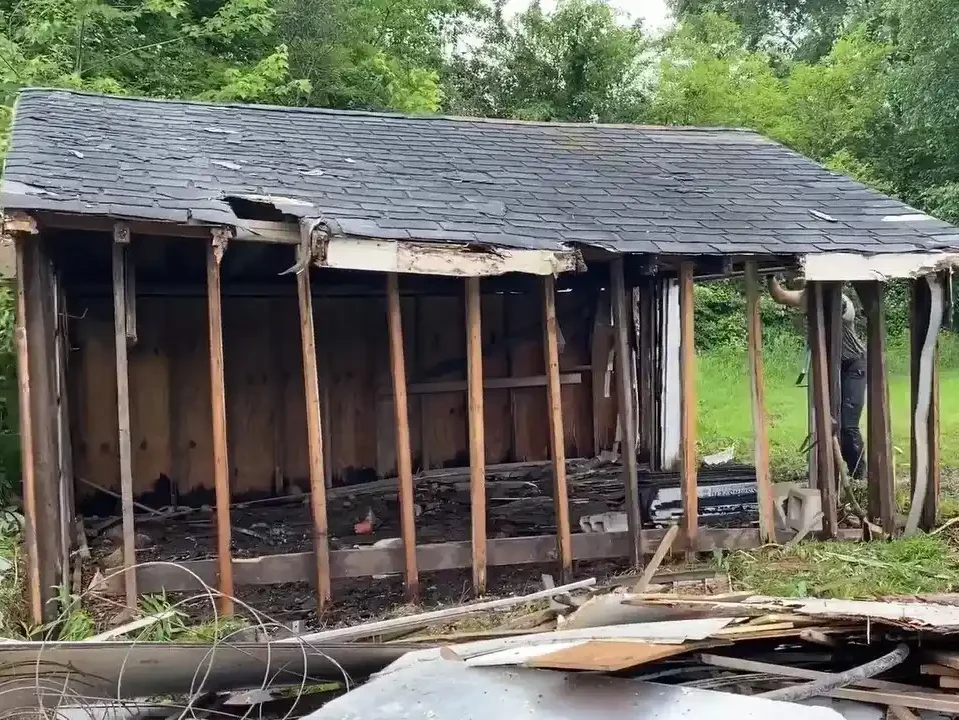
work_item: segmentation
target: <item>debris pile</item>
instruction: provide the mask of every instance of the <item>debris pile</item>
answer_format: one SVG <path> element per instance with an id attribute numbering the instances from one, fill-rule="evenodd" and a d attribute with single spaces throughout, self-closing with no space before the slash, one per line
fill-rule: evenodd
<path id="1" fill-rule="evenodd" d="M 259 617 L 257 624 L 199 644 L 138 642 L 134 637 L 151 623 L 142 618 L 83 642 L 9 642 L 0 644 L 0 709 L 7 715 L 43 711 L 63 717 L 125 718 L 218 716 L 332 719 L 353 718 L 573 718 L 659 716 L 716 714 L 753 716 L 773 712 L 796 718 L 929 718 L 959 715 L 959 650 L 959 595 L 872 601 L 769 597 L 731 591 L 727 577 L 718 572 L 657 571 L 659 552 L 645 572 L 599 583 L 590 578 L 558 586 L 546 575 L 543 589 L 531 594 L 475 602 L 314 632 L 278 628 Z"/>

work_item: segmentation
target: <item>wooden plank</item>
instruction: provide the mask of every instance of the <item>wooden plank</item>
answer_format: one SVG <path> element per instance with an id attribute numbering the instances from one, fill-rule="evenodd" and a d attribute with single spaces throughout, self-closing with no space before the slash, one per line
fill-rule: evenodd
<path id="1" fill-rule="evenodd" d="M 959 670 L 943 665 L 933 663 L 931 664 L 921 664 L 920 671 L 923 674 L 941 676 L 946 676 L 955 678 L 959 678 Z"/>
<path id="2" fill-rule="evenodd" d="M 812 368 L 813 400 L 815 414 L 817 473 L 824 517 L 823 530 L 827 537 L 835 537 L 838 528 L 837 509 L 837 486 L 836 471 L 832 449 L 833 424 L 830 412 L 831 408 L 825 322 L 823 310 L 823 292 L 819 283 L 808 283 L 807 288 L 807 315 Z"/>
<path id="3" fill-rule="evenodd" d="M 639 317 L 637 359 L 637 380 L 639 399 L 637 410 L 639 429 L 639 458 L 648 461 L 653 469 L 657 469 L 659 454 L 659 432 L 660 428 L 657 393 L 656 351 L 657 337 L 656 308 L 656 279 L 643 277 L 638 288 L 638 305 Z"/>
<path id="4" fill-rule="evenodd" d="M 122 522 L 123 573 L 126 591 L 126 604 L 129 609 L 136 609 L 137 603 L 135 537 L 133 497 L 133 480 L 130 415 L 129 374 L 127 351 L 127 322 L 126 277 L 130 270 L 128 263 L 127 250 L 130 240 L 129 228 L 118 222 L 114 229 L 114 243 L 112 247 L 112 259 L 116 368 L 117 383 L 118 445 L 119 450 Z"/>
<path id="5" fill-rule="evenodd" d="M 547 669 L 604 672 L 615 672 L 643 665 L 708 647 L 710 643 L 684 643 L 672 645 L 637 642 L 595 639 L 538 656 L 523 663 L 523 667 L 530 667 Z"/>
<path id="6" fill-rule="evenodd" d="M 73 467 L 73 450 L 69 403 L 68 371 L 67 367 L 69 348 L 68 318 L 65 293 L 59 275 L 54 272 L 53 277 L 54 320 L 55 326 L 54 354 L 55 372 L 55 394 L 57 405 L 57 428 L 59 476 L 58 480 L 61 566 L 61 587 L 71 587 L 72 570 L 71 555 L 75 534 L 73 529 L 76 505 L 74 492 L 75 482 Z"/>
<path id="7" fill-rule="evenodd" d="M 886 350 L 886 333 L 884 299 L 884 285 L 878 281 L 856 283 L 857 293 L 863 305 L 866 322 L 867 357 L 867 419 L 868 483 L 869 515 L 891 538 L 896 532 L 895 516 L 896 510 L 894 478 L 894 462 L 891 431 L 891 422 Z"/>
<path id="8" fill-rule="evenodd" d="M 53 269 L 43 237 L 29 243 L 25 256 L 27 287 L 27 340 L 30 347 L 29 355 L 33 430 L 34 470 L 38 536 L 37 540 L 41 591 L 44 619 L 48 622 L 54 620 L 60 613 L 56 600 L 62 575 L 61 563 L 60 512 L 60 450 L 57 436 L 55 346 L 56 320 L 54 312 L 54 292 Z"/>
<path id="9" fill-rule="evenodd" d="M 543 277 L 544 338 L 545 362 L 548 380 L 547 390 L 548 402 L 548 416 L 550 432 L 550 445 L 554 479 L 554 504 L 562 582 L 567 582 L 572 573 L 572 557 L 568 493 L 567 487 L 565 445 L 559 366 L 558 329 L 556 313 L 555 280 L 552 275 Z"/>
<path id="10" fill-rule="evenodd" d="M 911 280 L 910 327 L 911 370 L 910 417 L 910 496 L 914 495 L 917 476 L 915 410 L 918 399 L 918 383 L 920 358 L 928 326 L 931 298 L 928 282 L 923 278 Z M 927 422 L 927 435 L 929 443 L 929 459 L 926 494 L 918 528 L 928 532 L 934 529 L 939 509 L 941 476 L 940 469 L 939 399 L 939 373 L 937 356 L 933 372 L 932 395 Z M 935 351 L 938 356 L 938 343 Z"/>
<path id="11" fill-rule="evenodd" d="M 748 357 L 754 441 L 754 461 L 756 472 L 760 527 L 761 533 L 766 542 L 772 542 L 775 535 L 774 495 L 769 460 L 768 417 L 765 410 L 763 372 L 762 343 L 762 325 L 759 295 L 759 277 L 756 261 L 747 261 L 745 268 L 745 279 L 747 302 Z"/>
<path id="12" fill-rule="evenodd" d="M 467 333 L 468 400 L 470 461 L 470 499 L 473 589 L 477 595 L 485 595 L 487 578 L 486 561 L 486 497 L 485 490 L 486 476 L 484 399 L 483 386 L 483 361 L 480 283 L 479 278 L 467 278 L 465 282 L 466 296 L 465 300 Z"/>
<path id="13" fill-rule="evenodd" d="M 329 567 L 329 545 L 327 515 L 325 464 L 316 345 L 309 265 L 296 274 L 299 309 L 302 361 L 305 395 L 309 473 L 311 496 L 312 535 L 315 563 L 313 571 L 316 578 L 317 608 L 322 611 L 331 597 L 331 583 Z M 309 253 L 309 229 L 304 229 L 305 241 L 300 250 L 302 262 L 307 259 L 302 255 Z"/>
<path id="14" fill-rule="evenodd" d="M 698 506 L 696 452 L 696 385 L 694 331 L 694 264 L 688 260 L 681 264 L 679 276 L 680 310 L 680 377 L 681 399 L 681 483 L 683 514 L 683 524 L 687 545 L 694 546 L 698 528 Z"/>
<path id="15" fill-rule="evenodd" d="M 222 614 L 231 616 L 233 609 L 234 584 L 231 557 L 231 534 L 228 439 L 227 432 L 221 293 L 220 265 L 227 241 L 226 235 L 214 230 L 212 241 L 207 247 L 206 255 L 210 377 L 212 419 L 213 463 L 216 504 L 217 559 L 218 569 L 217 587 L 220 592 L 219 607 Z"/>
<path id="16" fill-rule="evenodd" d="M 27 550 L 27 592 L 29 600 L 31 621 L 37 626 L 43 624 L 43 596 L 40 577 L 40 562 L 38 536 L 38 521 L 39 517 L 36 490 L 36 450 L 33 439 L 33 418 L 31 396 L 31 379 L 29 359 L 28 327 L 29 321 L 27 313 L 26 290 L 28 267 L 25 257 L 27 239 L 17 234 L 15 241 L 17 285 L 16 328 L 15 336 L 17 359 L 19 412 L 23 498 L 26 523 L 25 528 L 25 542 Z"/>
<path id="17" fill-rule="evenodd" d="M 620 256 L 613 260 L 610 266 L 610 276 L 611 300 L 614 318 L 615 368 L 617 387 L 617 404 L 622 432 L 623 481 L 625 489 L 627 524 L 629 533 L 632 539 L 630 558 L 632 566 L 637 569 L 642 568 L 644 561 L 641 530 L 642 526 L 638 482 L 635 418 L 632 388 L 633 375 L 629 337 L 632 317 L 627 308 L 627 293 L 624 276 L 624 259 Z"/>
<path id="18" fill-rule="evenodd" d="M 545 374 L 522 377 L 506 377 L 496 378 L 488 377 L 483 379 L 482 385 L 485 390 L 496 390 L 522 388 L 536 388 L 548 386 L 548 378 Z M 468 381 L 445 381 L 425 382 L 408 384 L 408 395 L 424 395 L 441 393 L 464 392 L 468 391 Z M 580 385 L 582 381 L 582 374 L 578 372 L 561 373 L 560 379 L 561 385 Z M 385 390 L 379 394 L 385 394 Z"/>
<path id="19" fill-rule="evenodd" d="M 841 404 L 841 378 L 842 338 L 842 284 L 837 282 L 821 282 L 821 286 L 828 362 L 827 366 L 829 379 L 830 401 L 830 413 L 833 418 L 839 419 Z"/>
<path id="20" fill-rule="evenodd" d="M 406 375 L 402 321 L 402 312 L 398 284 L 398 276 L 394 273 L 388 273 L 387 279 L 388 313 L 390 344 L 391 371 L 394 393 L 394 402 L 397 467 L 399 482 L 401 533 L 403 541 L 404 564 L 407 594 L 412 601 L 419 598 L 419 581 L 417 568 L 413 485 L 408 402 L 406 387 Z"/>
<path id="21" fill-rule="evenodd" d="M 644 570 L 642 575 L 636 584 L 633 588 L 632 593 L 639 594 L 645 592 L 666 555 L 671 549 L 676 537 L 679 533 L 679 525 L 671 525 L 667 530 L 662 540 L 656 549 L 651 560 Z"/>
<path id="22" fill-rule="evenodd" d="M 315 562 L 312 551 L 233 560 L 237 585 L 268 585 L 307 581 L 313 583 Z M 184 592 L 202 589 L 200 582 L 216 583 L 216 559 L 179 562 L 178 567 L 151 565 L 138 568 L 138 585 L 141 592 Z M 405 561 L 402 548 L 371 548 L 334 550 L 329 554 L 332 579 L 353 578 L 402 573 Z M 487 562 L 490 567 L 537 565 L 555 559 L 557 540 L 555 534 L 512 538 L 489 538 L 487 542 Z M 463 541 L 425 544 L 417 546 L 417 563 L 420 573 L 471 567 L 472 562 L 471 541 Z M 628 532 L 616 533 L 576 533 L 572 535 L 573 558 L 579 562 L 625 557 L 629 554 Z M 763 544 L 755 528 L 731 528 L 719 529 L 705 527 L 698 533 L 695 552 L 710 552 L 717 549 L 734 550 L 755 549 Z M 644 547 L 652 547 L 662 542 L 665 530 L 644 530 Z M 842 529 L 839 537 L 847 539 L 861 538 L 861 530 Z M 689 550 L 682 535 L 676 539 L 675 551 Z M 112 593 L 123 590 L 115 579 L 104 585 Z M 794 533 L 777 533 L 777 542 L 785 544 Z"/>
<path id="23" fill-rule="evenodd" d="M 856 683 L 865 689 L 848 687 L 829 690 L 823 694 L 827 696 L 876 704 L 901 706 L 924 709 L 951 714 L 959 713 L 959 700 L 949 695 L 923 689 L 914 686 L 867 678 Z M 700 657 L 701 661 L 718 667 L 752 673 L 762 673 L 813 681 L 829 679 L 832 675 L 817 671 L 738 658 L 705 654 Z"/>

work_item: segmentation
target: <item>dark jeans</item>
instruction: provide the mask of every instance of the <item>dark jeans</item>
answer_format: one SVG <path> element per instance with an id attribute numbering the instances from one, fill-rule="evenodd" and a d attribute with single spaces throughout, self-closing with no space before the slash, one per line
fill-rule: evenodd
<path id="1" fill-rule="evenodd" d="M 861 480 L 865 469 L 864 444 L 859 425 L 865 400 L 865 360 L 860 358 L 842 361 L 840 377 L 841 393 L 839 436 L 842 455 L 851 476 Z"/>

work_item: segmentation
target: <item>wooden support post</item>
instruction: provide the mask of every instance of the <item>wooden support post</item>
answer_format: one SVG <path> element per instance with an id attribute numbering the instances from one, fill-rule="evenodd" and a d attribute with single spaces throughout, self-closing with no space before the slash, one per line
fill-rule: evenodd
<path id="1" fill-rule="evenodd" d="M 551 275 L 543 277 L 544 321 L 544 341 L 547 382 L 550 444 L 554 475 L 554 500 L 558 550 L 561 566 L 561 576 L 565 583 L 572 574 L 572 549 L 566 471 L 566 465 L 559 365 L 558 332 L 555 298 L 555 278 Z"/>
<path id="2" fill-rule="evenodd" d="M 625 285 L 623 256 L 615 257 L 610 266 L 610 276 L 611 300 L 613 309 L 615 338 L 615 371 L 617 383 L 617 403 L 622 435 L 623 480 L 625 488 L 627 525 L 630 542 L 630 560 L 633 567 L 639 569 L 643 568 L 645 551 L 642 542 L 642 521 L 639 500 L 634 403 L 632 389 L 632 359 L 629 337 L 632 316 L 627 305 L 627 291 Z"/>
<path id="3" fill-rule="evenodd" d="M 823 302 L 823 289 L 819 282 L 812 282 L 807 285 L 807 317 L 812 370 L 811 377 L 815 418 L 815 448 L 817 460 L 817 474 L 822 501 L 824 534 L 829 538 L 835 537 L 838 530 L 837 507 L 837 488 L 836 471 L 832 447 L 833 427 L 830 396 L 827 342 Z"/>
<path id="4" fill-rule="evenodd" d="M 891 431 L 891 420 L 886 355 L 886 333 L 884 303 L 884 285 L 879 282 L 861 282 L 856 284 L 857 293 L 863 305 L 866 322 L 867 359 L 867 434 L 868 512 L 872 520 L 880 524 L 884 532 L 891 537 L 896 532 L 895 517 L 896 511 L 894 482 L 895 478 Z"/>
<path id="5" fill-rule="evenodd" d="M 822 291 L 822 302 L 826 340 L 827 356 L 827 363 L 830 397 L 830 415 L 838 424 L 842 400 L 841 387 L 842 335 L 842 285 L 838 282 L 821 282 L 820 286 Z"/>
<path id="6" fill-rule="evenodd" d="M 25 257 L 27 239 L 18 235 L 15 240 L 17 284 L 16 329 L 15 334 L 17 358 L 19 412 L 23 497 L 26 520 L 25 541 L 27 552 L 27 586 L 31 621 L 38 626 L 43 623 L 43 594 L 40 577 L 40 564 L 37 519 L 38 509 L 35 476 L 36 453 L 33 438 L 33 425 L 27 332 L 26 290 L 27 272 Z"/>
<path id="7" fill-rule="evenodd" d="M 232 615 L 234 590 L 231 548 L 231 534 L 229 468 L 227 431 L 221 298 L 220 266 L 229 238 L 228 231 L 219 228 L 212 230 L 212 239 L 207 248 L 207 286 L 211 389 L 212 429 L 216 510 L 217 556 L 218 568 L 218 589 L 221 594 L 219 601 L 220 612 L 225 615 Z"/>
<path id="8" fill-rule="evenodd" d="M 775 534 L 774 495 L 770 470 L 767 420 L 764 399 L 763 363 L 762 354 L 763 344 L 759 291 L 759 277 L 756 261 L 747 261 L 745 267 L 745 279 L 747 303 L 748 358 L 754 439 L 754 461 L 756 470 L 761 540 L 766 543 L 775 543 Z"/>
<path id="9" fill-rule="evenodd" d="M 685 261 L 681 264 L 679 276 L 680 310 L 680 376 L 681 398 L 681 485 L 684 535 L 688 547 L 695 547 L 698 531 L 698 498 L 696 452 L 696 426 L 697 420 L 694 330 L 694 264 L 690 261 Z"/>
<path id="10" fill-rule="evenodd" d="M 419 598 L 419 586 L 416 550 L 414 499 L 407 385 L 402 326 L 402 315 L 397 274 L 390 272 L 387 276 L 388 312 L 390 340 L 391 369 L 396 432 L 396 457 L 399 482 L 399 494 L 401 517 L 401 535 L 403 540 L 407 595 L 412 601 Z"/>
<path id="11" fill-rule="evenodd" d="M 640 441 L 639 454 L 640 459 L 646 459 L 654 469 L 660 456 L 659 439 L 659 419 L 657 395 L 656 348 L 657 327 L 656 298 L 656 282 L 653 277 L 642 278 L 639 288 L 639 316 L 637 364 L 637 379 L 639 391 L 638 421 L 640 429 L 639 434 Z"/>
<path id="12" fill-rule="evenodd" d="M 112 247 L 112 266 L 117 387 L 118 429 L 122 518 L 122 539 L 125 593 L 127 608 L 136 610 L 138 597 L 135 568 L 136 564 L 132 466 L 129 381 L 127 346 L 128 335 L 127 330 L 128 309 L 126 296 L 128 267 L 127 251 L 130 241 L 130 231 L 127 225 L 117 222 L 114 228 L 114 243 Z"/>
<path id="13" fill-rule="evenodd" d="M 331 584 L 326 496 L 326 484 L 323 430 L 311 287 L 309 271 L 312 257 L 311 229 L 304 225 L 302 232 L 304 237 L 299 250 L 297 284 L 307 427 L 310 489 L 311 494 L 312 538 L 315 560 L 317 609 L 322 611 L 331 598 Z"/>
<path id="14" fill-rule="evenodd" d="M 911 361 L 910 444 L 910 496 L 914 495 L 917 478 L 917 454 L 915 418 L 915 410 L 918 400 L 918 389 L 920 359 L 928 328 L 931 297 L 929 286 L 924 277 L 911 281 L 910 332 Z M 929 443 L 929 457 L 926 493 L 919 525 L 920 530 L 931 531 L 935 526 L 939 510 L 940 482 L 939 392 L 938 356 L 935 358 L 932 382 L 932 394 L 927 421 L 927 435 Z"/>
<path id="15" fill-rule="evenodd" d="M 466 278 L 466 303 L 468 387 L 468 401 L 470 456 L 470 490 L 473 587 L 477 595 L 485 594 L 487 578 L 487 548 L 485 483 L 486 479 L 482 344 L 480 278 Z"/>

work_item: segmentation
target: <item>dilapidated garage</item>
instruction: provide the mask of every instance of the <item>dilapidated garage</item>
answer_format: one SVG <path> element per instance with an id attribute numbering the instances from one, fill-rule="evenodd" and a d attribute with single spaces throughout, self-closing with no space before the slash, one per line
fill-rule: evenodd
<path id="1" fill-rule="evenodd" d="M 331 579 L 402 571 L 414 597 L 420 572 L 471 566 L 475 591 L 485 590 L 486 567 L 557 560 L 564 573 L 578 560 L 623 556 L 636 566 L 663 531 L 644 524 L 638 485 L 642 472 L 678 469 L 683 521 L 676 549 L 748 546 L 776 537 L 762 395 L 758 279 L 772 271 L 799 271 L 808 281 L 813 422 L 812 480 L 823 496 L 823 534 L 837 536 L 838 468 L 829 450 L 838 403 L 836 363 L 840 284 L 852 280 L 865 304 L 869 337 L 869 513 L 886 532 L 895 532 L 881 282 L 914 277 L 914 473 L 928 525 L 935 517 L 938 469 L 934 366 L 919 359 L 940 328 L 944 278 L 959 257 L 956 229 L 841 176 L 749 131 L 530 123 L 115 98 L 63 91 L 25 90 L 19 97 L 3 181 L 4 235 L 16 245 L 24 470 L 32 607 L 38 619 L 59 585 L 69 583 L 76 514 L 123 514 L 123 573 L 117 577 L 132 604 L 139 592 L 196 587 L 199 577 L 218 583 L 228 610 L 235 584 L 315 580 L 319 607 L 332 598 Z M 717 529 L 699 527 L 695 425 L 693 282 L 745 274 L 749 300 L 749 322 L 759 526 Z M 488 535 L 486 475 L 538 462 L 549 468 L 553 534 Z M 177 567 L 136 563 L 136 516 L 205 505 L 215 507 L 215 547 Z M 335 542 L 328 503 L 338 488 L 387 482 L 397 488 L 399 545 L 354 547 Z M 568 461 L 606 452 L 623 461 L 613 472 L 629 520 L 627 532 L 583 533 L 570 518 Z M 293 495 L 309 497 L 311 550 L 270 554 L 268 544 L 239 547 L 231 530 L 231 506 Z M 460 525 L 464 536 L 417 545 L 416 474 L 466 467 L 469 516 Z"/>

